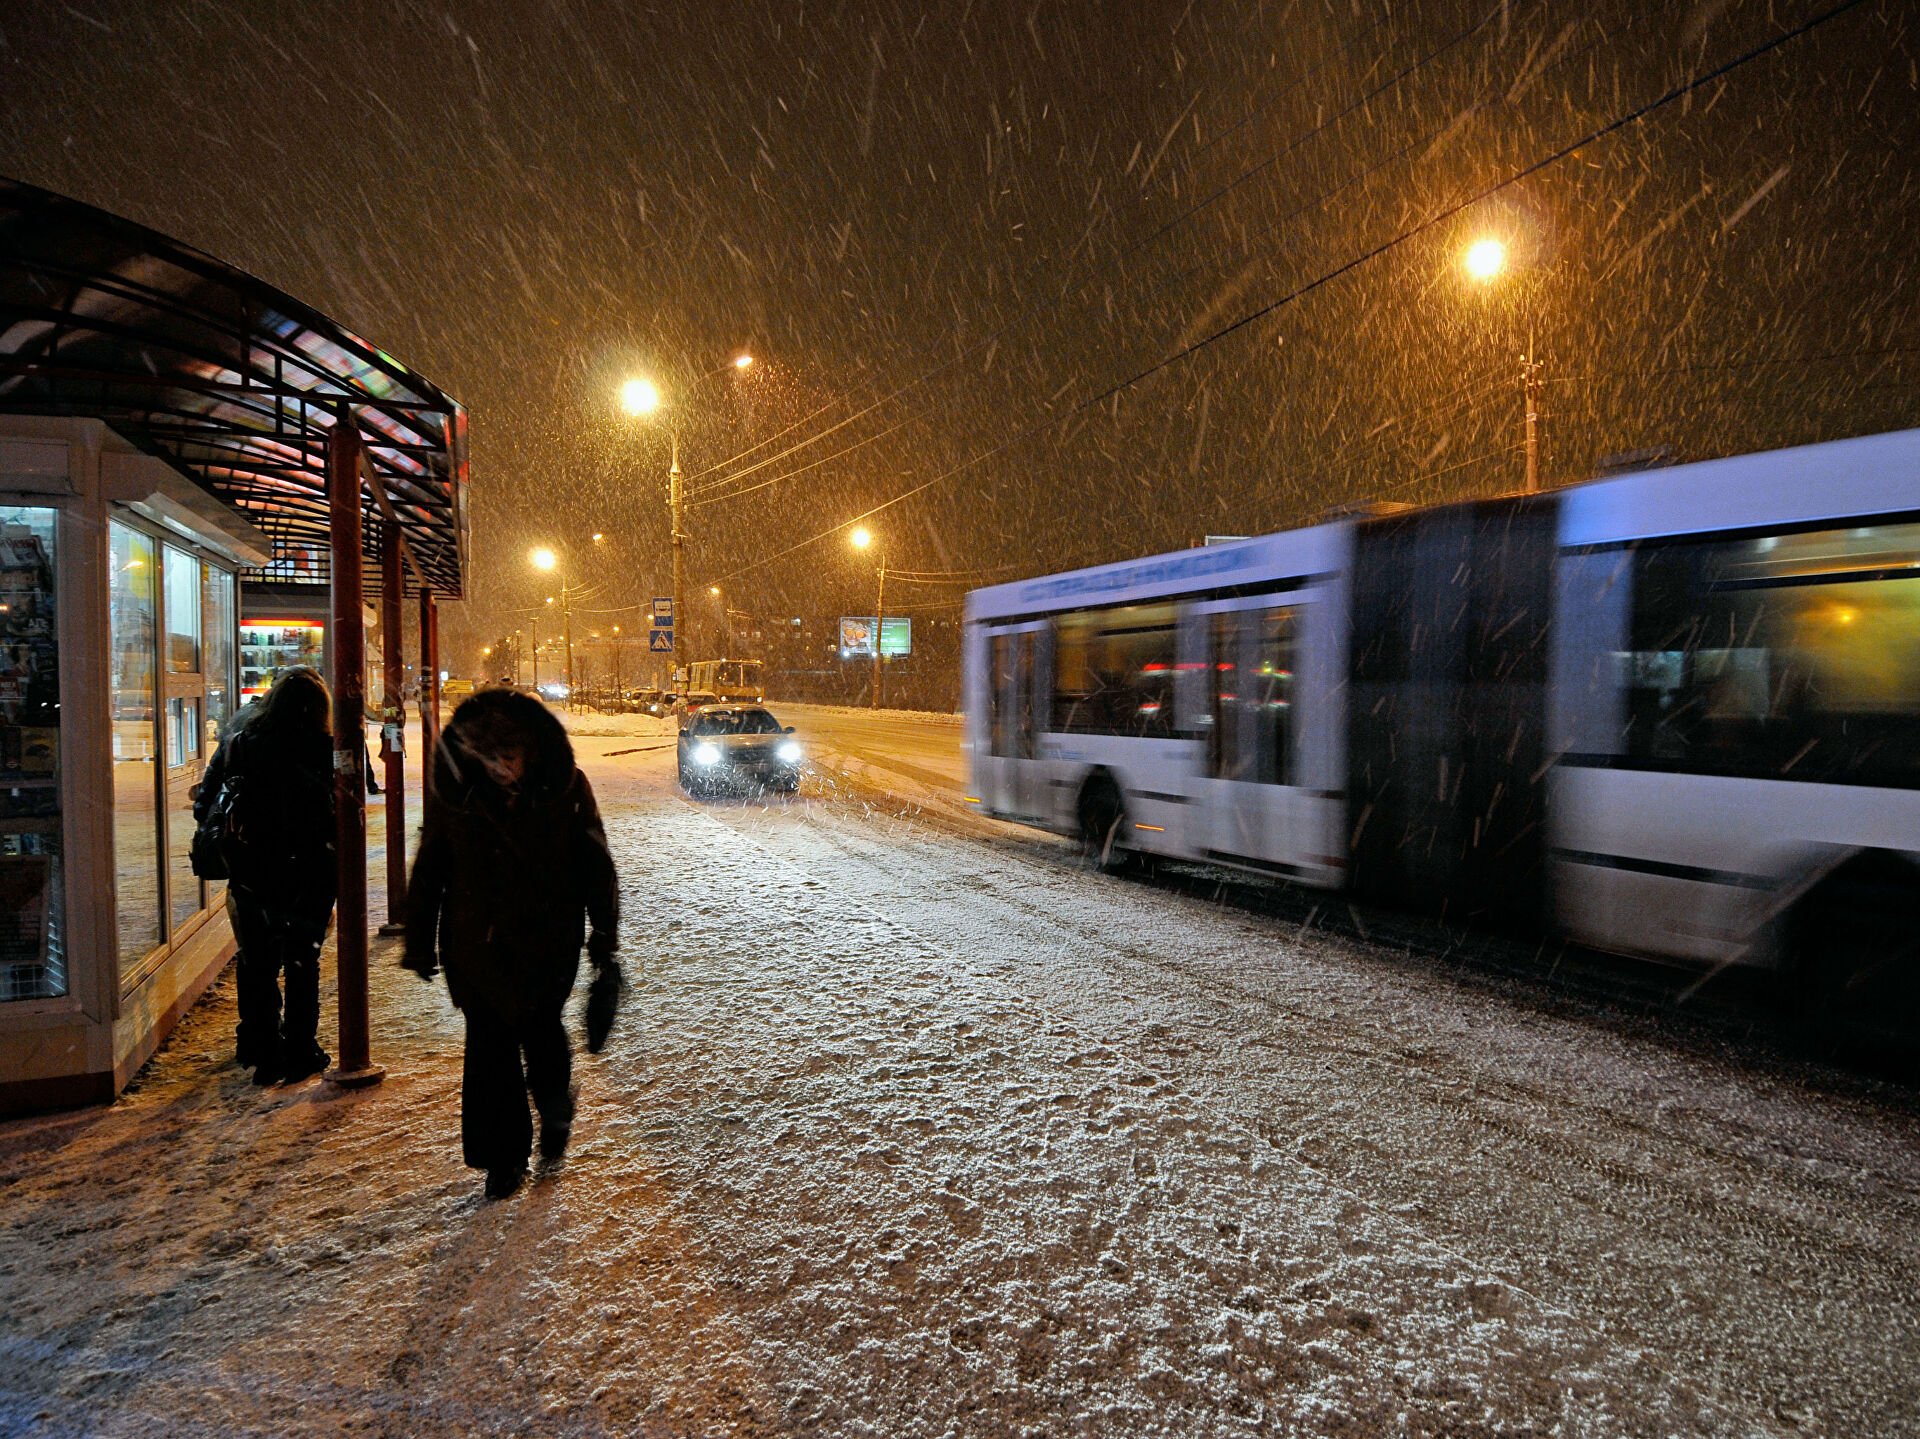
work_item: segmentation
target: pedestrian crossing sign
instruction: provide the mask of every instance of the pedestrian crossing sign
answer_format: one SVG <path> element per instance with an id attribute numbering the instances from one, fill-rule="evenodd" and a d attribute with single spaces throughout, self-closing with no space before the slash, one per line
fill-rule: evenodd
<path id="1" fill-rule="evenodd" d="M 671 653 L 674 649 L 672 628 L 654 628 L 650 629 L 649 652 L 656 653 Z"/>

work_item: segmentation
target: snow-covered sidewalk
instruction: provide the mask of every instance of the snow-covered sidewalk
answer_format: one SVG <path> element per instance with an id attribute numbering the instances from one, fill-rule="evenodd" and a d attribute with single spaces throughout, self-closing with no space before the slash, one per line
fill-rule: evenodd
<path id="1" fill-rule="evenodd" d="M 1239 1002 L 1200 968 L 1247 945 L 1232 914 L 1202 934 L 1150 890 L 1042 866 L 840 800 L 816 773 L 799 801 L 684 802 L 655 728 L 576 732 L 623 872 L 629 1002 L 606 1054 L 576 1057 L 582 1104 L 572 1153 L 509 1200 L 488 1204 L 458 1158 L 459 1021 L 443 991 L 395 968 L 393 942 L 375 942 L 372 1004 L 383 1086 L 345 1095 L 315 1082 L 262 1092 L 231 1061 L 231 984 L 197 1008 L 132 1092 L 109 1108 L 0 1125 L 0 1433 L 88 1434 L 1025 1435 L 1761 1435 L 1817 1432 L 1576 1300 L 1463 1246 L 1426 1204 L 1354 1179 L 1301 1148 L 1308 1121 L 1271 1122 L 1284 1105 L 1364 1153 L 1385 1147 L 1368 1129 L 1408 1099 L 1388 1084 L 1370 1101 L 1350 1083 L 1345 1058 L 1394 1032 L 1393 1005 L 1429 1003 L 1446 985 L 1405 985 L 1331 1044 L 1321 1012 L 1354 1012 L 1372 977 L 1310 937 L 1264 969 L 1296 986 L 1290 1011 Z M 1190 980 L 1137 964 L 1187 925 Z M 1641 1263 L 1630 1226 L 1584 1212 L 1623 1252 L 1593 1265 Z M 1613 1046 L 1605 1082 L 1639 1082 L 1633 1046 Z M 1437 1052 L 1452 1042 L 1438 1024 L 1420 1041 Z M 1500 1180 L 1455 1170 L 1463 1189 Z M 1888 1332 L 1911 1333 L 1910 1304 Z"/>

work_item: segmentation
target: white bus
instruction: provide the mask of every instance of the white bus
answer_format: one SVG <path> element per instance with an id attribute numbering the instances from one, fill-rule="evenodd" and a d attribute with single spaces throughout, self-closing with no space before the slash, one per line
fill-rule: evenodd
<path id="1" fill-rule="evenodd" d="M 1791 966 L 1815 985 L 1920 990 L 1920 429 L 1638 473 L 1542 494 L 1343 520 L 1290 532 L 996 586 L 967 597 L 962 682 L 973 795 L 988 813 L 1081 838 L 1104 865 L 1152 854 L 1215 862 L 1465 919 L 1554 931 L 1607 950 L 1709 963 Z"/>
<path id="2" fill-rule="evenodd" d="M 759 703 L 764 701 L 763 664 L 758 660 L 720 659 L 694 662 L 689 666 L 685 693 L 709 692 L 722 701 Z"/>

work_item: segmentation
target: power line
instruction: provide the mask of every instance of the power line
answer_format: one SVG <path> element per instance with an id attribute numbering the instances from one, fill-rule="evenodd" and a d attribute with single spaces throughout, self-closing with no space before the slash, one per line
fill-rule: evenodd
<path id="1" fill-rule="evenodd" d="M 1068 410 L 1036 422 L 997 445 L 955 465 L 933 477 L 785 549 L 738 568 L 720 578 L 731 579 L 771 563 L 913 497 L 1132 388 L 1156 374 L 1186 360 L 1202 350 L 1297 301 L 1472 207 L 1565 159 L 1573 153 L 1642 120 L 1696 90 L 1800 38 L 1861 5 L 1865 0 L 1843 0 L 1837 5 L 1693 78 L 1514 172 L 1502 180 L 1486 186 L 1287 293 L 1196 340 Z"/>
<path id="2" fill-rule="evenodd" d="M 1130 245 L 1102 269 L 1111 270 L 1116 263 L 1137 257 L 1172 230 L 1224 196 L 1253 174 L 1259 173 L 1377 99 L 1431 63 L 1453 46 L 1483 28 L 1505 10 L 1504 4 L 1488 12 L 1486 16 L 1453 36 L 1342 110 L 1313 126 L 1260 164 L 1245 172 L 1235 181 L 1194 205 L 1141 240 Z M 689 495 L 723 488 L 734 481 L 745 477 L 834 433 L 897 397 L 941 375 L 957 363 L 986 345 L 997 341 L 1016 326 L 1033 317 L 1043 304 L 1051 312 L 1083 293 L 1092 277 L 1068 288 L 1050 301 L 1034 301 L 997 329 L 966 347 L 933 369 L 899 386 L 817 435 L 804 439 L 777 455 L 768 457 L 743 470 L 723 476 L 690 490 Z M 712 503 L 773 484 L 817 466 L 811 465 L 745 489 L 714 497 L 701 503 Z M 1116 211 L 1110 203 L 1106 210 L 1093 221 L 1068 253 L 1068 265 L 1094 228 Z M 933 406 L 928 406 L 916 411 L 886 433 L 931 413 Z M 1331 62 L 1331 58 L 1300 77 L 1301 84 L 1310 76 L 1326 69 Z M 831 461 L 871 441 L 862 441 L 826 458 Z M 719 462 L 693 478 L 698 479 L 733 462 L 729 460 Z M 1410 147 L 1403 147 L 1402 151 L 1364 172 L 1356 179 L 1364 177 Z M 832 406 L 828 405 L 814 411 L 816 415 Z M 761 444 L 757 444 L 741 454 L 749 454 Z M 920 348 L 923 353 L 934 341 Z"/>

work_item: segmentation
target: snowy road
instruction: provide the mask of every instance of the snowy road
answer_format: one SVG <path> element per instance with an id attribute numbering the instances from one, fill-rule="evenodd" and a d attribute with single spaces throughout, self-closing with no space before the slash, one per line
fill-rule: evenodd
<path id="1" fill-rule="evenodd" d="M 1920 1434 L 1920 1155 L 1912 1094 L 1692 1038 L 1364 940 L 1081 870 L 1063 844 L 982 822 L 959 803 L 958 730 L 931 721 L 794 710 L 820 761 L 798 800 L 687 802 L 676 792 L 664 727 L 629 720 L 576 731 L 625 877 L 631 1001 L 606 1055 L 580 1058 L 582 1114 L 565 1164 L 506 1202 L 484 1205 L 456 1146 L 459 1022 L 443 996 L 375 957 L 376 1049 L 393 1076 L 371 1093 L 253 1089 L 231 1062 L 231 991 L 202 1004 L 132 1094 L 107 1110 L 0 1126 L 0 1432 L 994 1435 Z"/>

